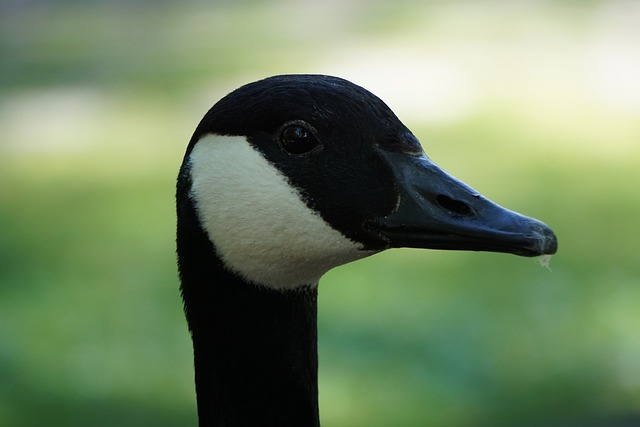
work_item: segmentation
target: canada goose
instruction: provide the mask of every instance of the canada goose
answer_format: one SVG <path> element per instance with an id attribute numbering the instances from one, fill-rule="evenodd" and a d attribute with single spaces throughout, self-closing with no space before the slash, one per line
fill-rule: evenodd
<path id="1" fill-rule="evenodd" d="M 282 75 L 247 84 L 224 97 L 207 112 L 190 140 L 177 181 L 177 249 L 182 296 L 194 347 L 196 393 L 200 426 L 319 426 L 317 378 L 317 287 L 320 277 L 331 268 L 390 248 L 405 247 L 503 252 L 526 256 L 554 254 L 558 245 L 553 231 L 541 222 L 504 209 L 438 168 L 424 153 L 419 142 L 382 100 L 361 87 L 339 78 L 320 75 Z"/>

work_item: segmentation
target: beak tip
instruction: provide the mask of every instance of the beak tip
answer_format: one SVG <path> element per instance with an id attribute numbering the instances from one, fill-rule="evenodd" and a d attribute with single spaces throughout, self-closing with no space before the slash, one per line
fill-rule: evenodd
<path id="1" fill-rule="evenodd" d="M 533 220 L 537 223 L 532 227 L 535 237 L 535 247 L 534 251 L 537 252 L 535 256 L 552 255 L 556 253 L 558 249 L 558 240 L 556 235 L 550 227 L 543 223 L 536 220 Z"/>
<path id="2" fill-rule="evenodd" d="M 556 253 L 558 249 L 558 241 L 556 235 L 549 228 L 550 234 L 546 236 L 546 240 L 545 242 L 543 254 L 552 255 Z"/>

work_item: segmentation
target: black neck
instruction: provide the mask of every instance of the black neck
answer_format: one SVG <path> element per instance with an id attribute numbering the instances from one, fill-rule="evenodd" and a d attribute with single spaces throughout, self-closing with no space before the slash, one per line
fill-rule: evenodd
<path id="1" fill-rule="evenodd" d="M 316 309 L 316 290 L 307 288 L 283 293 L 260 289 L 239 289 L 243 285 L 233 283 L 222 286 L 228 289 L 216 296 L 225 296 L 209 308 L 210 312 L 207 320 L 191 326 L 194 346 L 197 397 L 200 426 L 318 426 L 317 379 Z"/>
<path id="2" fill-rule="evenodd" d="M 317 380 L 317 289 L 305 286 L 294 290 L 278 291 L 247 283 L 225 269 L 215 254 L 213 246 L 199 226 L 192 208 L 183 204 L 179 209 L 178 232 L 178 255 L 185 309 L 194 344 L 195 372 L 199 426 L 319 426 Z"/>

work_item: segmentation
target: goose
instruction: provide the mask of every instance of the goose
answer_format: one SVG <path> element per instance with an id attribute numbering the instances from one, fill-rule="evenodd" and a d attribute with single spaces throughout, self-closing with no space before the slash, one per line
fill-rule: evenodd
<path id="1" fill-rule="evenodd" d="M 199 426 L 318 426 L 317 294 L 320 277 L 331 268 L 395 247 L 502 252 L 529 257 L 556 253 L 557 237 L 546 224 L 503 208 L 439 168 L 424 152 L 417 138 L 381 99 L 359 86 L 341 78 L 322 75 L 281 75 L 246 84 L 219 100 L 203 117 L 189 143 L 177 178 L 177 257 L 184 309 L 193 344 L 196 396 Z"/>

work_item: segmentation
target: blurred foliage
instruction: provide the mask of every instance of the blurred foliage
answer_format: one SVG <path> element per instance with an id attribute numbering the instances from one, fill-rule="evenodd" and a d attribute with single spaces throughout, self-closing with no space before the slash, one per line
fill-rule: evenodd
<path id="1" fill-rule="evenodd" d="M 447 170 L 504 205 L 548 222 L 560 237 L 560 251 L 547 271 L 532 260 L 495 254 L 397 250 L 330 271 L 320 287 L 320 397 L 324 426 L 586 426 L 621 415 L 620 425 L 638 425 L 632 415 L 640 412 L 640 267 L 637 261 L 640 161 L 640 36 L 637 24 L 639 6 L 629 1 L 587 1 L 281 2 L 91 2 L 14 0 L 0 4 L 0 257 L 0 426 L 73 425 L 196 425 L 190 341 L 182 314 L 174 256 L 174 181 L 184 148 L 198 120 L 216 99 L 240 84 L 275 73 L 312 72 L 340 74 L 382 96 L 424 143 L 428 154 Z"/>

